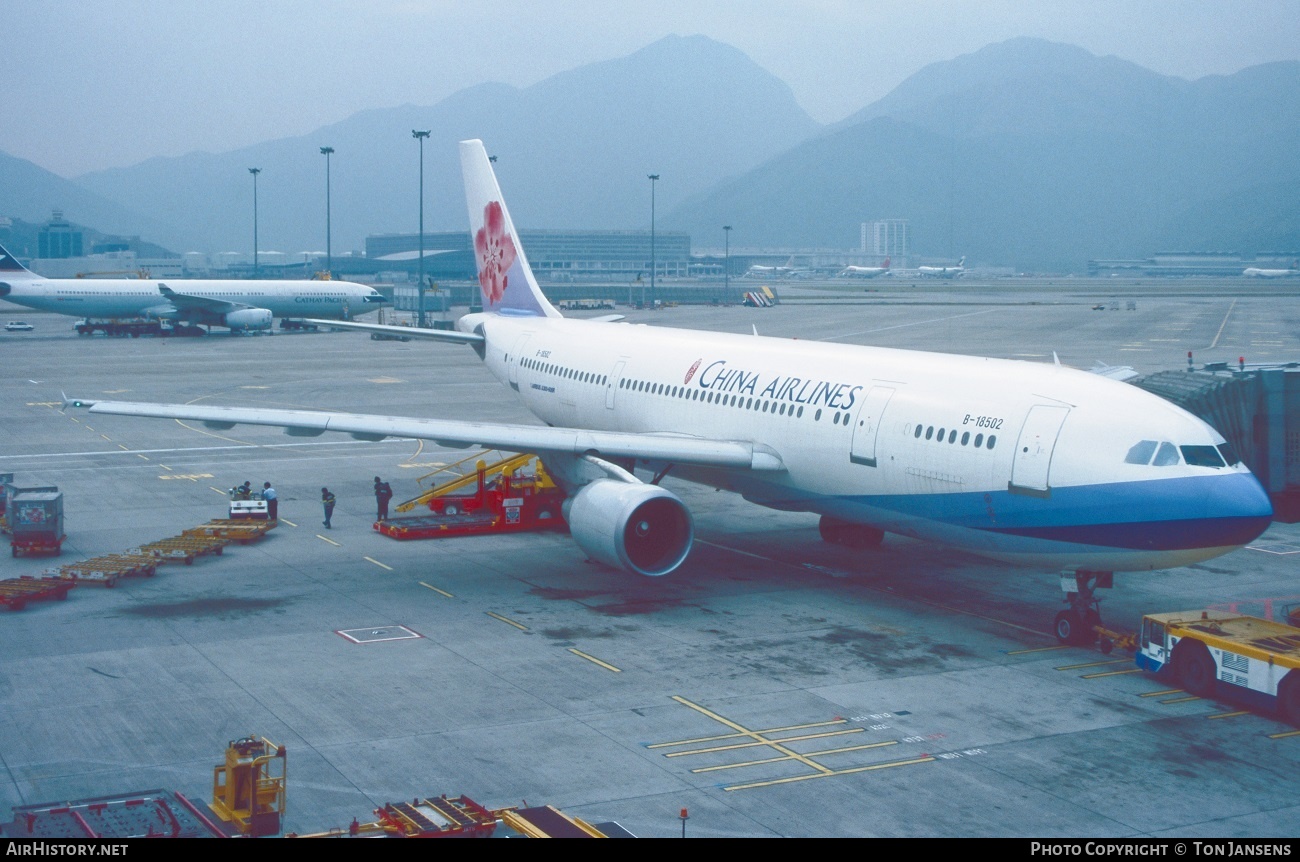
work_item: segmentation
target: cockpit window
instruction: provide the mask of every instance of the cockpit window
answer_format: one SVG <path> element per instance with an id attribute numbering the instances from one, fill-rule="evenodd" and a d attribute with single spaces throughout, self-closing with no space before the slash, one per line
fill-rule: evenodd
<path id="1" fill-rule="evenodd" d="M 1134 464 L 1145 465 L 1150 463 L 1151 458 L 1157 447 L 1156 441 L 1148 440 L 1143 440 L 1131 447 L 1125 458 L 1125 463 Z"/>
<path id="2" fill-rule="evenodd" d="M 1210 445 L 1182 445 L 1181 449 L 1184 461 L 1190 466 L 1198 466 L 1219 468 L 1225 466 L 1217 448 Z"/>
<path id="3" fill-rule="evenodd" d="M 1242 461 L 1230 443 L 1224 442 L 1217 447 L 1226 464 L 1230 466 L 1234 466 Z"/>
<path id="4" fill-rule="evenodd" d="M 1160 443 L 1152 466 L 1167 466 L 1179 464 L 1179 457 L 1178 448 L 1168 441 Z"/>

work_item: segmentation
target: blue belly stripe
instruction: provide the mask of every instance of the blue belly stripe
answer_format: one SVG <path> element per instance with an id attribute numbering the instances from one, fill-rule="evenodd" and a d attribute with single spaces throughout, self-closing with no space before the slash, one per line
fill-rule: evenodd
<path id="1" fill-rule="evenodd" d="M 1271 523 L 1273 505 L 1252 473 L 1223 473 L 1152 480 L 1052 488 L 1049 499 L 1002 491 L 907 495 L 844 495 L 832 499 L 841 506 L 857 506 L 943 525 L 1024 538 L 1130 550 L 1167 551 L 1244 545 L 1259 536 Z M 762 500 L 762 504 L 778 508 L 808 508 L 807 500 Z"/>

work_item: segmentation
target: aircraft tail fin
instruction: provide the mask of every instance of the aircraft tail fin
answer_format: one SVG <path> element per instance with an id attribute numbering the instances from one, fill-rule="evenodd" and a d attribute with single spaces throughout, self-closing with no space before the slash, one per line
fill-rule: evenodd
<path id="1" fill-rule="evenodd" d="M 459 146 L 469 219 L 484 310 L 516 315 L 558 317 L 562 316 L 546 298 L 539 287 L 528 263 L 482 141 L 475 139 L 460 142 Z"/>
<path id="2" fill-rule="evenodd" d="M 882 268 L 887 270 L 890 268 L 891 260 L 889 257 L 886 257 L 882 264 Z"/>
<path id="3" fill-rule="evenodd" d="M 965 256 L 962 256 L 959 261 L 957 265 L 958 268 L 964 267 L 965 260 Z"/>
<path id="4" fill-rule="evenodd" d="M 35 278 L 41 278 L 24 266 L 10 253 L 2 246 L 0 246 L 0 276 L 21 276 Z"/>

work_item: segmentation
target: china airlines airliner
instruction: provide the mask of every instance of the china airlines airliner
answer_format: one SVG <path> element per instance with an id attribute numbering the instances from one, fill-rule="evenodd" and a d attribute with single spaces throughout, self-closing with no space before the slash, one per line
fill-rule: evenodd
<path id="1" fill-rule="evenodd" d="M 824 539 L 858 548 L 877 545 L 888 532 L 938 542 L 986 557 L 1068 573 L 1067 608 L 1056 617 L 1055 634 L 1065 642 L 1095 640 L 1096 586 L 1111 586 L 1112 572 L 1163 569 L 1191 564 L 1231 552 L 1259 536 L 1271 522 L 1272 507 L 1264 489 L 1218 432 L 1199 418 L 1148 392 L 1103 376 L 1059 365 L 627 324 L 618 315 L 582 320 L 563 318 L 537 287 L 481 141 L 459 144 L 484 311 L 459 318 L 456 331 L 396 329 L 398 333 L 466 344 L 544 425 L 515 425 L 325 412 L 64 399 L 66 404 L 100 413 L 196 420 L 219 429 L 242 423 L 277 426 L 296 436 L 335 431 L 369 440 L 396 437 L 428 439 L 450 447 L 479 446 L 539 454 L 568 497 L 563 511 L 577 545 L 592 559 L 638 574 L 664 576 L 682 565 L 693 544 L 693 518 L 682 500 L 658 484 L 665 474 L 737 493 L 760 506 L 818 514 Z M 342 327 L 380 333 L 394 328 L 347 322 Z"/>

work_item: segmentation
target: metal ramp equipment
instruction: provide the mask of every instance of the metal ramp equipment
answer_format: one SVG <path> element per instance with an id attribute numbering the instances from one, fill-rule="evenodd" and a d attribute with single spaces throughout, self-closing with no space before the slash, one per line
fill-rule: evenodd
<path id="1" fill-rule="evenodd" d="M 227 837 L 223 830 L 179 792 L 156 789 L 128 794 L 98 797 L 72 801 L 14 806 L 12 823 L 0 825 L 0 834 L 9 839 L 60 838 L 102 839 Z"/>
<path id="2" fill-rule="evenodd" d="M 403 513 L 424 506 L 429 514 L 389 518 L 375 522 L 374 530 L 397 539 L 438 538 L 462 535 L 562 528 L 564 524 L 562 512 L 564 493 L 551 478 L 538 456 L 486 450 L 421 477 L 418 482 L 433 479 L 435 485 L 416 497 L 397 505 L 396 512 Z"/>

